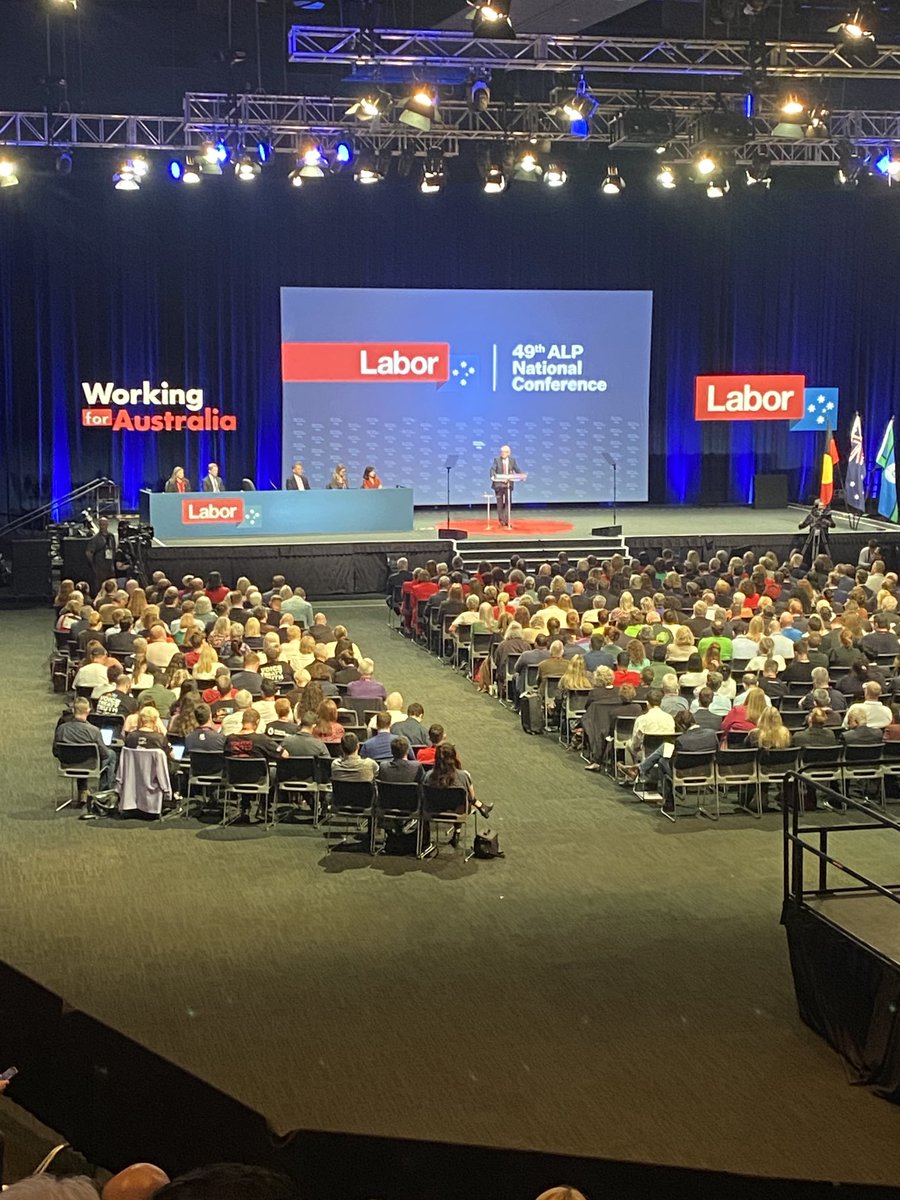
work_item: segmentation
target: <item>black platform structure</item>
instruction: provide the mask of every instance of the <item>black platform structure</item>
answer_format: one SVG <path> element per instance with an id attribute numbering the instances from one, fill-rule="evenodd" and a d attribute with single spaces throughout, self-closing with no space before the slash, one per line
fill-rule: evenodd
<path id="1" fill-rule="evenodd" d="M 786 930 L 800 1018 L 842 1056 L 852 1082 L 869 1086 L 892 1103 L 900 1103 L 900 883 L 878 883 L 852 862 L 865 863 L 866 844 L 872 839 L 890 839 L 900 853 L 900 824 L 873 804 L 855 800 L 822 783 L 795 774 L 786 783 L 784 821 L 784 900 L 782 920 Z M 816 811 L 804 811 L 802 796 L 815 797 Z"/>

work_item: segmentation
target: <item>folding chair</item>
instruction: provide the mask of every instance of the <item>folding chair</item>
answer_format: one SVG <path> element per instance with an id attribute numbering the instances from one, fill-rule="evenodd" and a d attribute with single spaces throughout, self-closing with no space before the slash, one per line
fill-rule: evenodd
<path id="1" fill-rule="evenodd" d="M 885 796 L 883 762 L 883 744 L 862 745 L 844 744 L 842 766 L 845 795 L 850 795 L 850 784 L 861 782 L 864 802 L 868 803 L 868 784 L 874 782 L 877 786 L 880 797 L 880 808 L 885 809 Z"/>
<path id="2" fill-rule="evenodd" d="M 575 724 L 583 716 L 586 709 L 586 701 L 590 690 L 570 691 L 566 693 L 564 709 L 561 715 L 559 738 L 561 744 L 567 747 L 570 745 Z"/>
<path id="3" fill-rule="evenodd" d="M 238 813 L 229 819 L 227 811 L 230 798 L 235 798 L 239 801 L 256 798 L 263 808 L 264 821 L 268 823 L 268 802 L 270 787 L 268 760 L 261 758 L 249 757 L 245 758 L 224 756 L 224 762 L 222 804 L 222 826 L 226 825 L 237 818 Z"/>
<path id="4" fill-rule="evenodd" d="M 640 754 L 641 762 L 664 744 L 675 744 L 677 735 L 673 734 L 644 734 Z M 650 790 L 646 782 L 639 775 L 632 787 L 633 794 L 641 801 L 650 802 L 663 801 L 662 792 Z"/>
<path id="5" fill-rule="evenodd" d="M 93 685 L 79 685 L 74 688 L 76 698 L 86 699 L 90 702 L 92 711 L 95 705 L 92 694 L 93 692 Z"/>
<path id="6" fill-rule="evenodd" d="M 636 717 L 630 716 L 620 716 L 616 718 L 611 737 L 611 752 L 606 755 L 607 770 L 611 778 L 617 782 L 624 782 L 621 778 L 621 770 L 626 764 L 626 751 L 633 734 L 633 729 Z"/>
<path id="7" fill-rule="evenodd" d="M 376 786 L 376 827 L 383 824 L 386 820 L 407 821 L 417 819 L 415 853 L 418 858 L 422 847 L 423 831 L 421 786 L 416 783 L 390 783 L 377 781 Z M 377 852 L 382 854 L 386 846 L 383 841 Z"/>
<path id="8" fill-rule="evenodd" d="M 91 784 L 99 791 L 101 768 L 99 747 L 91 744 L 68 744 L 59 742 L 54 744 L 54 753 L 58 761 L 58 774 L 71 782 L 71 796 L 62 803 L 55 803 L 55 812 L 59 812 L 70 804 L 76 803 L 80 787 L 88 788 Z"/>
<path id="9" fill-rule="evenodd" d="M 223 782 L 225 755 L 220 751 L 192 751 L 189 755 L 188 764 L 189 768 L 185 796 L 184 815 L 190 815 L 190 807 L 195 790 L 200 792 L 203 806 L 210 800 L 215 801 L 216 795 Z"/>
<path id="10" fill-rule="evenodd" d="M 113 742 L 122 743 L 122 732 L 125 719 L 124 715 L 116 714 L 106 714 L 90 713 L 87 718 L 87 722 L 102 730 L 105 728 L 112 730 L 112 738 Z"/>
<path id="11" fill-rule="evenodd" d="M 758 752 L 756 747 L 719 747 L 716 752 L 716 765 L 715 816 L 701 809 L 711 819 L 718 820 L 720 815 L 720 806 L 719 797 L 720 791 L 727 791 L 731 787 L 738 788 L 736 806 L 752 811 L 752 797 L 756 797 L 758 814 Z M 741 789 L 753 789 L 748 801 L 741 794 Z"/>
<path id="12" fill-rule="evenodd" d="M 763 789 L 770 784 L 782 785 L 788 773 L 798 771 L 800 747 L 759 749 L 757 767 L 758 775 L 758 816 L 762 816 L 763 806 Z"/>
<path id="13" fill-rule="evenodd" d="M 454 638 L 448 629 L 458 614 L 447 613 L 441 618 L 439 634 L 439 644 L 437 653 L 442 663 L 449 664 L 453 662 L 455 654 L 454 647 Z"/>
<path id="14" fill-rule="evenodd" d="M 801 747 L 800 772 L 814 781 L 835 787 L 836 783 L 842 785 L 843 781 L 842 764 L 844 747 L 840 743 L 832 747 Z"/>
<path id="15" fill-rule="evenodd" d="M 467 862 L 474 855 L 474 847 L 468 848 L 468 831 L 469 819 L 475 811 L 470 805 L 467 790 L 463 788 L 435 788 L 424 784 L 422 789 L 421 822 L 426 822 L 432 832 L 434 826 L 451 826 L 456 834 L 462 833 L 463 862 Z M 434 851 L 437 854 L 440 844 L 432 839 L 429 845 L 418 852 L 418 857 L 422 858 Z"/>
<path id="16" fill-rule="evenodd" d="M 676 742 L 675 750 L 671 760 L 671 776 L 672 802 L 670 811 L 666 802 L 660 809 L 661 814 L 674 823 L 677 817 L 677 809 L 680 798 L 686 798 L 691 791 L 698 794 L 698 813 L 704 811 L 699 803 L 699 795 L 705 791 L 714 795 L 716 783 L 715 751 L 689 751 L 679 750 Z"/>
<path id="17" fill-rule="evenodd" d="M 473 641 L 473 630 L 470 624 L 459 625 L 453 636 L 453 646 L 454 650 L 453 665 L 456 670 L 469 669 L 471 661 L 471 653 Z"/>
<path id="18" fill-rule="evenodd" d="M 490 655 L 495 642 L 495 635 L 491 632 L 479 632 L 473 631 L 469 660 L 469 677 L 474 680 L 478 667 L 484 659 Z"/>
<path id="19" fill-rule="evenodd" d="M 885 780 L 900 778 L 900 742 L 884 741 L 882 748 L 882 770 Z M 888 797 L 885 796 L 885 804 Z"/>
<path id="20" fill-rule="evenodd" d="M 267 815 L 270 819 L 267 823 L 274 827 L 278 822 L 278 809 L 281 804 L 291 804 L 291 812 L 296 812 L 296 806 L 299 801 L 308 800 L 311 804 L 313 828 L 317 828 L 319 821 L 319 783 L 316 769 L 317 757 L 312 755 L 303 757 L 290 757 L 277 760 L 275 765 L 274 788 L 273 798 Z"/>
<path id="21" fill-rule="evenodd" d="M 368 853 L 374 856 L 375 844 L 375 813 L 376 791 L 374 782 L 341 780 L 332 778 L 331 785 L 331 802 L 327 811 L 327 826 L 331 824 L 332 818 L 343 818 L 347 825 L 348 833 L 335 845 L 343 845 L 347 843 L 351 827 L 358 829 L 360 821 L 366 821 L 368 829 Z M 336 847 L 330 843 L 327 848 L 329 853 Z"/>
<path id="22" fill-rule="evenodd" d="M 786 728 L 793 732 L 805 728 L 807 723 L 808 713 L 799 709 L 783 710 L 781 711 L 782 721 Z"/>

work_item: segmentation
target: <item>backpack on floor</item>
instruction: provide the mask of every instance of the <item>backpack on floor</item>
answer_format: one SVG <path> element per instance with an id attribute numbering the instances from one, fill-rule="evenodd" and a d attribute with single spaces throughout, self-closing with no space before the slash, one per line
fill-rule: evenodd
<path id="1" fill-rule="evenodd" d="M 520 697 L 519 708 L 521 724 L 523 731 L 529 734 L 540 735 L 544 733 L 544 712 L 542 696 L 536 693 L 525 693 Z"/>

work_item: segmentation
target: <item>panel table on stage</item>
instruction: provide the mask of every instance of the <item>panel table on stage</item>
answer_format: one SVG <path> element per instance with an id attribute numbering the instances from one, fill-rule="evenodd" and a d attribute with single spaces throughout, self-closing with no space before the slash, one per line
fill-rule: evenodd
<path id="1" fill-rule="evenodd" d="M 171 540 L 221 541 L 239 538 L 263 542 L 270 537 L 303 536 L 311 534 L 382 533 L 406 532 L 413 529 L 413 491 L 407 487 L 367 490 L 253 491 L 210 493 L 142 493 L 142 501 L 157 538 L 164 542 Z"/>

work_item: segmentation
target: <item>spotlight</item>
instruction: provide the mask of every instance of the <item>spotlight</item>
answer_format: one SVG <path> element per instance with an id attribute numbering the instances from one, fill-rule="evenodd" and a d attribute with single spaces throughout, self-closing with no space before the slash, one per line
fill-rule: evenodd
<path id="1" fill-rule="evenodd" d="M 353 117 L 362 122 L 373 121 L 386 114 L 390 107 L 391 101 L 390 94 L 383 92 L 372 92 L 361 97 L 352 104 L 346 111 L 345 116 Z"/>
<path id="2" fill-rule="evenodd" d="M 303 161 L 301 157 L 296 160 L 295 168 L 289 174 L 288 178 L 292 187 L 299 188 L 302 186 L 304 181 L 302 173 Z"/>
<path id="3" fill-rule="evenodd" d="M 220 141 L 214 142 L 210 140 L 203 143 L 198 160 L 198 167 L 203 174 L 222 175 L 222 166 L 228 159 L 228 150 L 224 143 Z"/>
<path id="4" fill-rule="evenodd" d="M 666 190 L 671 190 L 675 189 L 677 185 L 677 181 L 674 169 L 670 164 L 661 164 L 656 175 L 656 183 L 662 188 Z"/>
<path id="5" fill-rule="evenodd" d="M 601 193 L 612 196 L 619 195 L 625 187 L 625 183 L 615 166 L 610 166 L 601 184 Z"/>
<path id="6" fill-rule="evenodd" d="M 254 181 L 261 171 L 261 165 L 253 156 L 248 153 L 243 153 L 237 159 L 235 163 L 235 173 L 239 181 L 244 182 L 250 182 Z"/>
<path id="7" fill-rule="evenodd" d="M 476 79 L 469 85 L 468 101 L 470 109 L 474 112 L 483 112 L 488 110 L 491 100 L 491 94 L 490 87 L 487 81 L 483 79 Z"/>
<path id="8" fill-rule="evenodd" d="M 271 142 L 265 139 L 257 141 L 256 150 L 256 154 L 260 165 L 264 165 L 270 161 L 273 153 L 273 147 Z"/>
<path id="9" fill-rule="evenodd" d="M 70 150 L 66 149 L 60 151 L 57 155 L 55 161 L 55 169 L 56 173 L 62 176 L 67 176 L 71 174 L 73 165 L 73 158 Z"/>
<path id="10" fill-rule="evenodd" d="M 114 186 L 115 190 L 124 191 L 140 191 L 140 181 L 146 173 L 147 169 L 146 161 L 140 156 L 136 156 L 136 159 L 127 159 L 122 162 L 113 177 Z"/>
<path id="11" fill-rule="evenodd" d="M 652 147 L 662 154 L 672 136 L 672 120 L 669 113 L 642 107 L 637 107 L 620 113 L 615 120 L 610 144 L 614 146 L 622 144 Z"/>
<path id="12" fill-rule="evenodd" d="M 483 189 L 486 194 L 498 194 L 505 190 L 506 184 L 506 177 L 501 166 L 494 162 L 489 162 L 484 166 L 483 185 Z"/>
<path id="13" fill-rule="evenodd" d="M 717 170 L 718 164 L 717 160 L 708 152 L 702 152 L 694 161 L 694 167 L 697 174 L 704 177 L 710 175 Z"/>
<path id="14" fill-rule="evenodd" d="M 541 180 L 543 172 L 537 152 L 530 148 L 523 151 L 515 160 L 513 177 L 515 181 L 530 182 L 537 182 Z"/>
<path id="15" fill-rule="evenodd" d="M 724 197 L 729 190 L 730 185 L 727 179 L 720 170 L 713 175 L 709 177 L 706 190 L 707 197 L 711 199 L 719 199 Z"/>
<path id="16" fill-rule="evenodd" d="M 426 195 L 436 194 L 440 192 L 445 181 L 443 159 L 439 153 L 430 155 L 426 158 L 419 190 Z"/>
<path id="17" fill-rule="evenodd" d="M 573 136 L 584 138 L 589 136 L 591 119 L 598 106 L 598 101 L 588 92 L 586 82 L 583 75 L 574 92 L 563 94 L 555 105 L 549 111 L 548 115 L 555 119 L 562 125 L 568 125 L 568 132 Z"/>
<path id="18" fill-rule="evenodd" d="M 386 172 L 386 166 L 383 160 L 372 154 L 363 153 L 359 157 L 354 176 L 355 181 L 363 185 L 369 185 L 379 183 L 384 180 Z"/>
<path id="19" fill-rule="evenodd" d="M 333 155 L 333 169 L 340 169 L 351 162 L 353 158 L 353 147 L 348 141 L 342 140 L 335 144 Z"/>
<path id="20" fill-rule="evenodd" d="M 15 186 L 19 184 L 19 179 L 17 175 L 17 166 L 15 162 L 6 158 L 0 158 L 0 188 L 6 188 Z"/>
<path id="21" fill-rule="evenodd" d="M 408 125 L 422 132 L 428 132 L 437 118 L 437 94 L 435 89 L 426 84 L 418 84 L 404 104 L 404 108 L 399 117 L 400 122 Z"/>
<path id="22" fill-rule="evenodd" d="M 543 176 L 543 181 L 545 185 L 551 188 L 557 188 L 566 184 L 568 176 L 566 170 L 559 162 L 551 160 L 547 164 Z"/>
<path id="23" fill-rule="evenodd" d="M 811 105 L 798 95 L 792 93 L 785 96 L 778 107 L 779 117 L 772 131 L 774 137 L 797 141 L 828 138 L 828 111 L 820 105 Z"/>
<path id="24" fill-rule="evenodd" d="M 200 183 L 201 177 L 196 161 L 192 156 L 185 158 L 182 171 L 180 178 L 183 183 L 190 186 L 196 185 Z"/>
<path id="25" fill-rule="evenodd" d="M 835 174 L 835 185 L 849 190 L 857 187 L 862 176 L 866 173 L 867 163 L 865 152 L 853 146 L 844 146 L 840 153 L 839 166 Z"/>
<path id="26" fill-rule="evenodd" d="M 858 10 L 846 20 L 830 28 L 828 32 L 834 35 L 837 47 L 863 61 L 871 61 L 877 53 L 877 48 L 874 35 L 866 26 L 866 22 L 862 12 Z"/>
<path id="27" fill-rule="evenodd" d="M 473 37 L 480 38 L 504 39 L 516 37 L 510 19 L 510 0 L 478 0 L 472 4 Z"/>
<path id="28" fill-rule="evenodd" d="M 320 146 L 310 144 L 303 149 L 300 157 L 302 165 L 299 166 L 299 174 L 304 179 L 313 179 L 324 178 L 326 168 L 328 164 Z"/>
<path id="29" fill-rule="evenodd" d="M 884 153 L 877 160 L 874 165 L 877 172 L 887 178 L 889 183 L 900 182 L 900 148 L 894 147 L 885 149 Z"/>
<path id="30" fill-rule="evenodd" d="M 767 190 L 771 187 L 772 180 L 770 173 L 771 162 L 767 159 L 760 156 L 747 163 L 745 170 L 746 183 L 748 187 L 757 186 Z"/>

